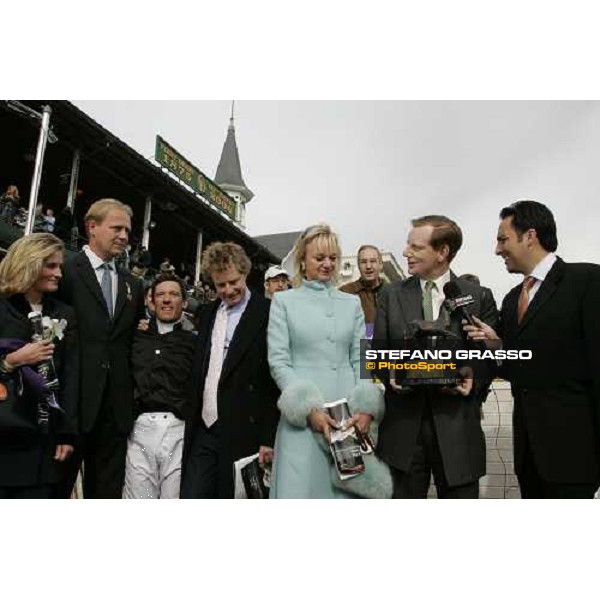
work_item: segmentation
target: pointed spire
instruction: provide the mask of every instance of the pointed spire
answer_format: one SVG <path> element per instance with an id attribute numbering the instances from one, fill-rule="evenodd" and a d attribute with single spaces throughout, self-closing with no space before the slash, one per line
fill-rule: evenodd
<path id="1" fill-rule="evenodd" d="M 243 196 L 246 202 L 250 200 L 254 195 L 252 191 L 246 186 L 242 176 L 238 149 L 235 136 L 234 115 L 235 101 L 232 101 L 231 114 L 227 135 L 215 177 L 215 182 L 221 186 L 225 191 L 232 192 L 236 192 Z"/>

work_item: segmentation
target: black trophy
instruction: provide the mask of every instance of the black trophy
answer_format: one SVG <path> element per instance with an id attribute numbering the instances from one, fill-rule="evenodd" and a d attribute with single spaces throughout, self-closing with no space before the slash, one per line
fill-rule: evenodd
<path id="1" fill-rule="evenodd" d="M 428 358 L 438 351 L 452 349 L 460 338 L 449 329 L 449 320 L 447 315 L 442 311 L 439 318 L 433 321 L 415 320 L 409 323 L 409 335 L 408 344 L 412 352 L 418 351 L 426 358 L 407 361 L 409 364 L 425 362 L 429 365 L 433 365 L 432 369 L 411 369 L 406 371 L 407 376 L 401 380 L 402 386 L 414 387 L 427 386 L 455 386 L 462 378 L 457 369 L 449 369 L 448 364 L 454 362 L 453 360 L 434 359 Z"/>

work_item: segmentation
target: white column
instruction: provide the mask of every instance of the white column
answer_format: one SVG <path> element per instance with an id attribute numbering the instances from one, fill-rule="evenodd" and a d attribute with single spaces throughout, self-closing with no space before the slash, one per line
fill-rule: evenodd
<path id="1" fill-rule="evenodd" d="M 73 155 L 70 183 L 67 201 L 67 207 L 74 213 L 74 202 L 75 200 L 79 174 L 80 158 L 80 150 L 75 148 Z"/>
<path id="2" fill-rule="evenodd" d="M 52 111 L 49 105 L 43 106 L 43 113 L 41 122 L 40 133 L 37 150 L 30 194 L 27 220 L 25 228 L 25 235 L 32 234 L 35 222 L 35 215 L 43 165 L 45 150 L 48 138 L 50 118 Z"/>
<path id="3" fill-rule="evenodd" d="M 146 199 L 143 225 L 142 246 L 149 250 L 150 234 L 150 226 L 152 206 L 152 199 L 150 195 Z"/>
<path id="4" fill-rule="evenodd" d="M 195 270 L 194 285 L 196 285 L 200 282 L 201 272 L 201 258 L 203 247 L 203 234 L 202 230 L 199 230 L 197 236 L 196 262 Z"/>

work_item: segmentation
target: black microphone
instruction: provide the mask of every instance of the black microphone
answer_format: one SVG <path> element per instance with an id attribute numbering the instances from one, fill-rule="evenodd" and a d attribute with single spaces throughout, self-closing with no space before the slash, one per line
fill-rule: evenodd
<path id="1" fill-rule="evenodd" d="M 455 281 L 449 281 L 443 286 L 443 290 L 445 297 L 445 304 L 451 313 L 458 311 L 462 318 L 466 320 L 471 325 L 477 327 L 467 307 L 475 302 L 471 294 L 464 295 L 459 286 Z"/>

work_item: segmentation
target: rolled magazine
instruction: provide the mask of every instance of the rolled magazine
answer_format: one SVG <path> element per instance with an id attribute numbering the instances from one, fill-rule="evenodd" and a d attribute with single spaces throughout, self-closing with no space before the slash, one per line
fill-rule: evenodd
<path id="1" fill-rule="evenodd" d="M 338 428 L 331 430 L 330 449 L 338 475 L 342 481 L 358 475 L 366 470 L 362 456 L 361 445 L 366 448 L 368 445 L 355 426 L 344 430 L 347 421 L 351 419 L 351 415 L 346 397 L 336 401 L 324 404 L 324 409 L 335 422 Z"/>
<path id="2" fill-rule="evenodd" d="M 234 495 L 235 499 L 269 499 L 271 465 L 259 465 L 258 453 L 254 455 L 240 459 L 234 463 Z"/>

